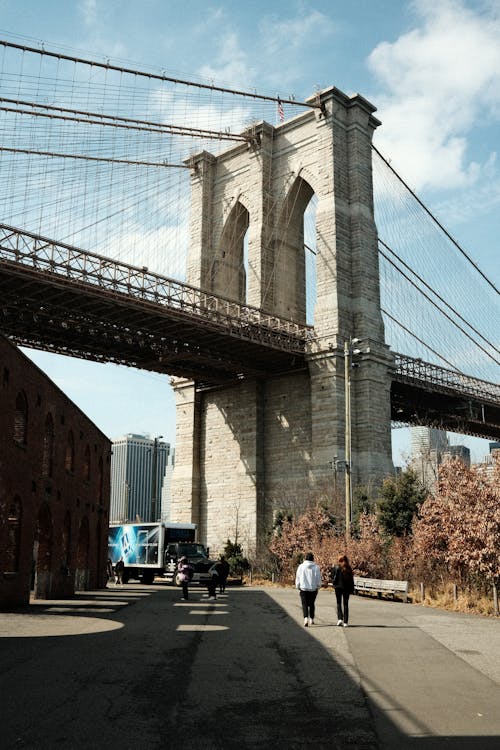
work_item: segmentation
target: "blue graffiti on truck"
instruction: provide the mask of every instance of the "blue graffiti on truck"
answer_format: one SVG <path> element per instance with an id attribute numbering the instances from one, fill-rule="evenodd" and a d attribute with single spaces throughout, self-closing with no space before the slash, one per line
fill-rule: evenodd
<path id="1" fill-rule="evenodd" d="M 109 555 L 114 565 L 121 557 L 126 565 L 158 565 L 158 551 L 161 527 L 157 525 L 122 525 L 109 528 Z"/>

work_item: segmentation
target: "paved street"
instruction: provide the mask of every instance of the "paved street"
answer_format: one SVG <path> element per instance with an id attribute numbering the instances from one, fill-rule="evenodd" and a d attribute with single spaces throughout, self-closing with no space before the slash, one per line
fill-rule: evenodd
<path id="1" fill-rule="evenodd" d="M 352 597 L 350 628 L 336 628 L 335 597 L 331 591 L 319 592 L 316 624 L 304 629 L 297 591 L 275 587 L 232 587 L 214 603 L 202 598 L 203 590 L 193 586 L 189 602 L 180 602 L 180 591 L 161 583 L 148 587 L 132 584 L 77 595 L 72 601 L 37 602 L 22 612 L 0 613 L 1 686 L 0 725 L 2 750 L 21 748 L 52 750 L 119 748 L 123 750 L 219 750 L 325 748 L 330 750 L 424 748 L 483 749 L 500 748 L 500 620 L 444 612 L 414 605 Z"/>

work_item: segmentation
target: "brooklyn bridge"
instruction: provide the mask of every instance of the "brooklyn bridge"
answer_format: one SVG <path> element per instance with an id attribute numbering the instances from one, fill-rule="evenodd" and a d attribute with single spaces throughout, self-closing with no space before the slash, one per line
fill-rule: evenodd
<path id="1" fill-rule="evenodd" d="M 204 538 L 224 540 L 236 512 L 250 542 L 255 544 L 285 492 L 304 492 L 322 484 L 334 455 L 343 458 L 355 481 L 369 485 L 390 470 L 390 422 L 425 425 L 492 439 L 500 439 L 498 290 L 371 143 L 379 124 L 374 106 L 360 95 L 348 96 L 333 86 L 301 102 L 222 88 L 0 41 L 4 51 L 0 81 L 2 205 L 0 220 L 0 331 L 19 345 L 97 361 L 117 363 L 171 375 L 177 399 L 176 465 L 173 488 L 172 519 L 197 522 Z"/>

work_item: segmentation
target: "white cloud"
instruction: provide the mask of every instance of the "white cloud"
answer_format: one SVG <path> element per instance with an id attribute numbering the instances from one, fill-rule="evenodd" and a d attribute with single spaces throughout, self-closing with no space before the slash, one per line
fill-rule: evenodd
<path id="1" fill-rule="evenodd" d="M 314 65 L 314 52 L 333 34 L 337 27 L 328 15 L 301 5 L 296 14 L 285 18 L 283 11 L 278 14 L 272 11 L 272 3 L 269 3 L 270 12 L 260 17 L 257 29 L 240 29 L 236 31 L 232 21 L 222 11 L 208 13 L 205 19 L 207 28 L 213 31 L 214 47 L 218 51 L 213 62 L 202 67 L 198 72 L 201 77 L 229 87 L 249 90 L 256 88 L 260 91 L 277 88 L 281 91 L 292 88 L 304 75 L 304 69 L 309 65 Z"/>
<path id="2" fill-rule="evenodd" d="M 90 56 L 95 56 L 95 53 L 102 53 L 105 59 L 116 60 L 127 55 L 127 45 L 119 41 L 112 41 L 112 34 L 110 34 L 110 26 L 112 26 L 112 17 L 113 11 L 109 4 L 98 0 L 79 0 L 76 7 L 78 14 L 82 20 L 82 26 L 79 43 L 80 49 L 91 50 Z"/>
<path id="3" fill-rule="evenodd" d="M 248 126 L 252 119 L 252 109 L 244 103 L 220 99 L 219 104 L 213 103 L 204 103 L 201 95 L 186 92 L 183 94 L 166 90 L 159 87 L 152 91 L 150 99 L 149 111 L 155 114 L 161 121 L 171 125 L 184 126 L 188 120 L 189 127 L 221 131 L 228 129 L 233 133 L 238 133 Z M 192 142 L 191 152 L 196 153 L 201 150 L 200 139 Z M 218 150 L 215 140 L 210 151 Z M 232 144 L 225 142 L 225 148 Z M 181 158 L 187 158 L 185 153 Z"/>
<path id="4" fill-rule="evenodd" d="M 291 88 L 304 76 L 304 71 L 312 62 L 315 69 L 314 57 L 318 48 L 334 35 L 337 27 L 330 17 L 319 11 L 301 7 L 297 15 L 287 18 L 273 14 L 264 16 L 261 20 L 259 28 L 259 57 L 261 65 L 261 76 L 269 85 L 278 86 L 281 92 L 284 87 Z"/>
<path id="5" fill-rule="evenodd" d="M 253 80 L 255 73 L 252 67 L 248 62 L 247 56 L 242 48 L 237 34 L 231 31 L 227 31 L 220 37 L 219 50 L 214 65 L 205 65 L 197 72 L 201 77 L 208 80 L 212 80 L 217 83 L 223 82 L 229 87 L 246 89 L 248 86 L 248 82 Z"/>
<path id="6" fill-rule="evenodd" d="M 275 58 L 276 54 L 295 55 L 299 49 L 310 49 L 312 39 L 317 43 L 321 39 L 333 33 L 335 26 L 331 19 L 323 13 L 313 9 L 304 13 L 300 12 L 296 17 L 281 20 L 281 17 L 267 16 L 261 21 L 260 30 L 264 47 L 268 50 L 271 57 Z"/>
<path id="7" fill-rule="evenodd" d="M 97 0 L 81 0 L 78 6 L 79 12 L 83 19 L 84 25 L 88 27 L 92 27 L 95 23 L 97 18 Z"/>
<path id="8" fill-rule="evenodd" d="M 464 187 L 473 184 L 491 167 L 492 154 L 484 165 L 475 162 L 467 155 L 471 130 L 479 124 L 500 118 L 500 5 L 496 2 L 484 7 L 483 12 L 475 11 L 461 0 L 441 0 L 437 3 L 429 0 L 416 0 L 413 5 L 422 25 L 402 35 L 394 43 L 383 42 L 374 49 L 369 58 L 369 65 L 387 93 L 376 98 L 383 126 L 377 134 L 377 142 L 417 190 L 427 187 L 441 188 Z"/>

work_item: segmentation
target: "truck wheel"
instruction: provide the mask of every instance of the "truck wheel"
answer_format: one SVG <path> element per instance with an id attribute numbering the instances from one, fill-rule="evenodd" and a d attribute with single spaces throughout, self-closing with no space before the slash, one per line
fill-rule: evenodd
<path id="1" fill-rule="evenodd" d="M 154 575 L 153 571 L 148 570 L 143 572 L 142 576 L 142 580 L 143 584 L 149 585 L 153 583 L 154 579 Z"/>

